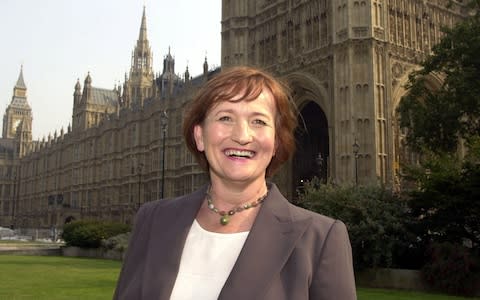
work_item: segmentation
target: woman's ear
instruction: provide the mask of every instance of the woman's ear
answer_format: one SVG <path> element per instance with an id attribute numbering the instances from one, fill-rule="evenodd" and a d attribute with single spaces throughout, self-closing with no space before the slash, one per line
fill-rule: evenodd
<path id="1" fill-rule="evenodd" d="M 197 149 L 197 150 L 201 152 L 205 150 L 204 144 L 203 141 L 203 127 L 202 129 L 201 125 L 195 125 L 194 128 L 194 136 Z"/>

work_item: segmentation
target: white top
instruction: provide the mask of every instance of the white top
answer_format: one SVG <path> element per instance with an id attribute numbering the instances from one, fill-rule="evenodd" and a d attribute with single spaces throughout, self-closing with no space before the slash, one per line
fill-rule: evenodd
<path id="1" fill-rule="evenodd" d="M 198 222 L 194 220 L 186 239 L 181 258 L 180 265 L 170 300 L 189 300 L 194 299 L 211 300 L 218 299 L 219 294 L 229 275 L 233 267 L 244 244 L 249 232 L 229 233 L 230 234 L 210 232 L 202 228 Z"/>

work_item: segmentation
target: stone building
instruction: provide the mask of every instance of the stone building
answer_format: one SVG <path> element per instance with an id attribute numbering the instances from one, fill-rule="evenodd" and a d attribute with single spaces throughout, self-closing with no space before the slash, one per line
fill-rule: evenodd
<path id="1" fill-rule="evenodd" d="M 0 140 L 0 226 L 11 226 L 13 223 L 13 218 L 15 206 L 15 197 L 17 194 L 17 185 L 19 178 L 17 171 L 20 158 L 30 151 L 34 143 L 32 141 L 32 111 L 27 99 L 27 88 L 24 79 L 22 66 L 18 79 L 13 89 L 13 95 L 10 103 L 7 107 L 4 115 L 2 137 Z"/>
<path id="2" fill-rule="evenodd" d="M 109 89 L 94 87 L 94 77 L 89 73 L 81 84 L 79 79 L 74 86 L 73 99 L 72 125 L 55 133 L 42 141 L 32 142 L 30 131 L 26 131 L 30 140 L 30 146 L 24 154 L 11 160 L 17 168 L 16 180 L 9 173 L 10 191 L 3 209 L 9 213 L 0 216 L 0 225 L 13 223 L 16 228 L 42 228 L 61 227 L 67 221 L 75 219 L 107 219 L 130 223 L 138 207 L 145 202 L 189 192 L 206 182 L 206 177 L 184 146 L 181 132 L 182 114 L 186 103 L 190 100 L 196 89 L 219 70 L 209 70 L 206 58 L 204 64 L 204 73 L 193 79 L 186 68 L 182 78 L 175 73 L 174 59 L 170 52 L 163 59 L 163 73 L 155 75 L 153 71 L 153 58 L 147 35 L 146 16 L 144 8 L 138 39 L 132 54 L 131 67 L 123 85 Z M 7 109 L 4 131 L 11 135 L 15 133 L 10 126 L 16 125 L 15 118 L 10 116 Z M 19 78 L 16 89 L 23 88 L 23 77 Z M 30 123 L 24 128 L 31 129 L 31 111 L 29 111 Z M 13 157 L 17 152 L 12 147 L 9 153 Z M 18 191 L 11 191 L 15 185 Z M 13 207 L 11 199 L 15 199 Z"/>
<path id="3" fill-rule="evenodd" d="M 458 1 L 436 0 L 222 0 L 222 68 L 243 64 L 260 66 L 286 79 L 290 84 L 294 94 L 294 99 L 303 118 L 303 129 L 297 132 L 299 147 L 294 159 L 286 169 L 283 177 L 284 185 L 290 187 L 290 194 L 306 180 L 314 176 L 334 181 L 364 184 L 376 182 L 398 186 L 402 163 L 416 158 L 406 149 L 402 131 L 398 126 L 395 110 L 405 92 L 404 87 L 409 75 L 430 52 L 432 46 L 441 39 L 441 26 L 451 26 L 466 15 L 465 3 Z M 442 80 L 438 77 L 432 76 L 428 80 L 432 88 L 437 88 Z"/>
<path id="4" fill-rule="evenodd" d="M 316 176 L 336 182 L 365 184 L 374 182 L 398 186 L 402 163 L 416 158 L 404 145 L 402 129 L 398 128 L 395 109 L 405 92 L 404 86 L 411 71 L 415 69 L 441 37 L 440 26 L 451 26 L 467 14 L 464 5 L 456 0 L 450 8 L 445 0 L 222 0 L 222 68 L 238 65 L 260 66 L 285 79 L 290 85 L 300 114 L 301 126 L 297 133 L 298 149 L 293 160 L 286 165 L 274 179 L 291 200 L 304 181 Z M 203 75 L 193 78 L 186 69 L 182 78 L 174 72 L 175 62 L 170 52 L 164 57 L 162 74 L 154 75 L 152 54 L 147 36 L 146 16 L 144 9 L 138 39 L 132 55 L 131 69 L 123 84 L 112 89 L 93 87 L 94 77 L 88 74 L 83 83 L 77 82 L 73 92 L 72 126 L 41 141 L 31 141 L 31 111 L 25 114 L 23 125 L 12 131 L 13 116 L 5 116 L 1 158 L 0 227 L 12 223 L 17 227 L 61 227 L 67 220 L 84 218 L 111 219 L 129 223 L 141 203 L 156 199 L 188 193 L 206 182 L 206 178 L 184 146 L 181 131 L 183 111 L 201 84 L 220 70 L 209 70 L 206 59 Z M 22 72 L 13 97 L 20 97 L 25 90 Z M 429 81 L 432 88 L 439 87 L 441 77 L 430 76 Z"/>

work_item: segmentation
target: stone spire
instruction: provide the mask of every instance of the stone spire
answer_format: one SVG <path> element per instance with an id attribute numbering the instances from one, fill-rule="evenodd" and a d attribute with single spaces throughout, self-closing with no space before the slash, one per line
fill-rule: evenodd
<path id="1" fill-rule="evenodd" d="M 24 81 L 23 74 L 23 66 L 22 64 L 19 76 L 17 82 L 15 86 L 15 88 L 21 89 L 25 89 L 25 90 L 27 89 Z"/>
<path id="2" fill-rule="evenodd" d="M 132 68 L 131 72 L 137 72 L 145 74 L 151 72 L 152 72 L 152 55 L 150 46 L 147 38 L 146 15 L 146 9 L 144 5 L 142 19 L 140 28 L 139 37 L 137 41 L 136 46 L 133 52 L 132 63 Z"/>
<path id="3" fill-rule="evenodd" d="M 190 75 L 188 67 L 188 62 L 186 68 L 186 69 L 184 73 L 184 79 L 185 83 L 189 83 L 190 81 Z"/>
<path id="4" fill-rule="evenodd" d="M 124 86 L 124 92 L 129 100 L 131 104 L 137 103 L 139 107 L 143 106 L 144 98 L 148 98 L 152 96 L 153 91 L 152 86 L 154 75 L 152 67 L 153 61 L 153 55 L 147 37 L 146 14 L 146 9 L 144 5 L 140 29 L 139 37 L 133 52 L 132 57 L 129 80 L 126 87 L 126 92 Z"/>
<path id="5" fill-rule="evenodd" d="M 21 66 L 19 77 L 13 89 L 13 94 L 12 99 L 6 110 L 3 121 L 3 138 L 17 138 L 17 129 L 20 129 L 22 137 L 27 137 L 21 142 L 26 142 L 20 145 L 21 147 L 19 155 L 23 153 L 26 148 L 22 147 L 30 140 L 31 142 L 31 137 L 28 139 L 29 134 L 31 135 L 32 113 L 31 108 L 27 100 L 27 89 L 23 75 L 23 66 Z M 27 128 L 31 131 L 26 132 Z"/>
<path id="6" fill-rule="evenodd" d="M 24 80 L 23 73 L 23 66 L 22 64 L 20 71 L 18 79 L 16 84 L 13 89 L 13 96 L 11 104 L 15 106 L 24 107 L 30 109 L 26 99 L 27 95 L 27 88 Z"/>
<path id="7" fill-rule="evenodd" d="M 205 54 L 205 60 L 203 66 L 203 74 L 205 78 L 205 80 L 207 79 L 209 66 L 208 65 L 207 57 Z"/>
<path id="8" fill-rule="evenodd" d="M 146 9 L 144 5 L 143 9 L 143 13 L 140 30 L 139 37 L 138 41 L 147 41 L 148 44 L 147 34 L 146 19 Z"/>

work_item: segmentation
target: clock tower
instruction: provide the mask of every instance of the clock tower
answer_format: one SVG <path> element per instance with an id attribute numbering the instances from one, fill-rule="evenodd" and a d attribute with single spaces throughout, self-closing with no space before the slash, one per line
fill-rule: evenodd
<path id="1" fill-rule="evenodd" d="M 3 138 L 12 139 L 19 139 L 25 141 L 31 141 L 32 121 L 32 111 L 30 106 L 27 101 L 27 90 L 23 76 L 23 67 L 22 65 L 16 85 L 14 86 L 12 99 L 6 110 L 3 121 Z"/>

